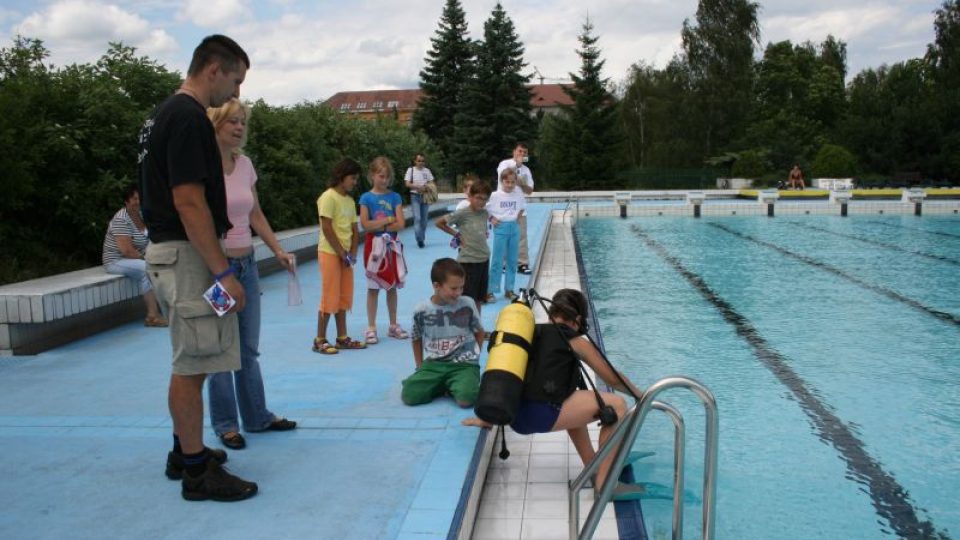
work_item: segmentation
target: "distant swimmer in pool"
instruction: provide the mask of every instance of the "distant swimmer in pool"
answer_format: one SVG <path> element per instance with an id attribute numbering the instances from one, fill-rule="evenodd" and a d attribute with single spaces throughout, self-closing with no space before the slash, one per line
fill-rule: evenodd
<path id="1" fill-rule="evenodd" d="M 533 342 L 527 366 L 519 412 L 510 425 L 515 432 L 523 435 L 566 430 L 585 466 L 596 455 L 586 427 L 601 418 L 601 406 L 594 390 L 587 390 L 582 377 L 579 362 L 583 361 L 603 380 L 613 388 L 640 397 L 643 393 L 608 363 L 592 341 L 586 337 L 587 327 L 588 303 L 582 292 L 572 289 L 560 289 L 553 297 L 548 312 L 551 322 L 536 325 Z M 611 436 L 626 412 L 627 406 L 623 396 L 608 392 L 598 392 L 602 402 L 616 412 L 616 421 L 602 422 L 599 437 L 599 444 L 603 445 Z M 607 477 L 615 454 L 611 452 L 599 467 L 594 485 L 598 489 Z M 489 423 L 473 416 L 463 421 L 464 426 L 492 427 Z M 639 488 L 631 485 L 617 485 L 615 495 L 628 493 Z"/>

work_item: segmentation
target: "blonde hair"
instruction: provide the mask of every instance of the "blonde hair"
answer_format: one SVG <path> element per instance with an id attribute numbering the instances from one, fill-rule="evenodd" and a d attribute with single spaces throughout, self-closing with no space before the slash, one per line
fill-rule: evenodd
<path id="1" fill-rule="evenodd" d="M 499 180 L 501 181 L 508 175 L 512 175 L 515 181 L 518 181 L 517 175 L 517 171 L 511 167 L 507 167 L 500 173 Z"/>
<path id="2" fill-rule="evenodd" d="M 213 125 L 216 132 L 231 118 L 241 112 L 243 113 L 245 123 L 249 123 L 251 111 L 249 107 L 244 104 L 236 97 L 232 97 L 226 103 L 219 107 L 212 107 L 207 109 L 207 115 Z M 248 131 L 244 129 L 244 134 L 240 145 L 235 152 L 239 154 L 246 143 Z"/>
<path id="3" fill-rule="evenodd" d="M 478 175 L 471 172 L 464 175 L 462 180 L 462 184 L 465 190 L 469 187 L 469 185 L 473 184 L 479 181 L 480 179 Z"/>
<path id="4" fill-rule="evenodd" d="M 389 181 L 388 186 L 392 185 L 394 178 L 394 170 L 391 162 L 386 156 L 378 156 L 373 159 L 368 166 L 367 177 L 371 184 L 373 184 L 373 177 L 376 172 L 385 171 Z"/>

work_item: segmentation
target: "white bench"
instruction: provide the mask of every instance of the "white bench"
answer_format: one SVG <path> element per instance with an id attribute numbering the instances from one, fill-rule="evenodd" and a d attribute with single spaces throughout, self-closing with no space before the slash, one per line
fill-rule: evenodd
<path id="1" fill-rule="evenodd" d="M 143 317 L 143 306 L 137 283 L 123 276 L 107 274 L 101 266 L 90 268 L 22 282 L 0 286 L 0 355 L 15 355 L 34 354 Z M 319 232 L 318 225 L 276 233 L 285 251 L 297 254 L 299 262 L 315 259 Z M 270 249 L 257 238 L 255 242 L 255 255 L 262 273 L 267 274 L 279 268 Z"/>

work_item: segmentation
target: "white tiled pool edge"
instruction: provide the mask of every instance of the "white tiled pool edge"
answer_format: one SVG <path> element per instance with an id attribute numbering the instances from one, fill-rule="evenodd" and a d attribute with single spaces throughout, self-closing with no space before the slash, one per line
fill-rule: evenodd
<path id="1" fill-rule="evenodd" d="M 543 540 L 567 537 L 568 517 L 567 500 L 568 480 L 575 478 L 583 466 L 565 432 L 522 436 L 515 434 L 507 428 L 506 433 L 510 457 L 504 462 L 495 455 L 499 452 L 499 439 L 490 432 L 486 449 L 489 465 L 471 537 L 475 540 L 507 539 Z M 547 298 L 560 288 L 580 288 L 580 279 L 572 233 L 572 215 L 568 212 L 555 210 L 533 288 Z M 613 506 L 609 504 L 593 538 L 614 540 L 619 538 Z M 592 489 L 581 493 L 581 524 L 592 503 Z M 545 314 L 537 308 L 537 321 L 545 321 Z M 595 443 L 599 431 L 592 426 L 590 431 Z"/>

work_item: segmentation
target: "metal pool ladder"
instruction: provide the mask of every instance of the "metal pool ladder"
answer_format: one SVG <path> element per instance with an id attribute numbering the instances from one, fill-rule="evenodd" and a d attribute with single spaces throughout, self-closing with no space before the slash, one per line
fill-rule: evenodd
<path id="1" fill-rule="evenodd" d="M 670 417 L 675 427 L 674 448 L 674 477 L 672 531 L 672 540 L 681 540 L 683 532 L 683 493 L 685 438 L 685 429 L 683 417 L 673 406 L 655 400 L 657 395 L 670 388 L 686 388 L 699 397 L 705 408 L 706 416 L 704 474 L 703 493 L 702 540 L 713 540 L 714 534 L 717 456 L 718 431 L 719 427 L 716 401 L 712 393 L 702 384 L 691 378 L 676 376 L 661 379 L 650 386 L 639 401 L 630 408 L 606 444 L 600 448 L 595 457 L 571 484 L 568 492 L 569 514 L 569 539 L 587 540 L 592 538 L 604 510 L 612 498 L 619 471 L 623 468 L 633 443 L 637 436 L 647 414 L 651 408 L 662 411 Z M 579 492 L 590 477 L 594 475 L 600 464 L 622 441 L 617 450 L 608 476 L 586 519 L 583 529 L 578 531 L 579 517 Z"/>

